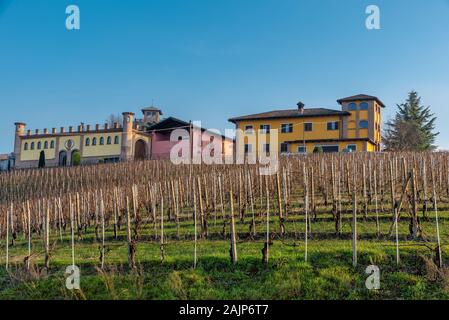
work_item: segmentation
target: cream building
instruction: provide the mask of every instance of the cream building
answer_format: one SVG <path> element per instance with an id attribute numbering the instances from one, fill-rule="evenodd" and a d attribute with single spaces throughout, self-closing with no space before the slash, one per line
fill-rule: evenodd
<path id="1" fill-rule="evenodd" d="M 151 125 L 160 120 L 161 111 L 152 107 L 142 110 L 144 118 L 143 120 L 136 120 L 133 112 L 123 112 L 123 123 L 115 123 L 111 126 L 107 124 L 91 126 L 78 125 L 77 128 L 69 127 L 67 131 L 63 126 L 57 132 L 56 128 L 40 130 L 26 130 L 26 124 L 21 122 L 15 123 L 15 141 L 14 145 L 15 169 L 38 168 L 39 159 L 42 152 L 45 156 L 45 167 L 71 166 L 78 153 L 82 164 L 88 164 L 114 162 L 149 158 L 151 135 L 144 130 L 147 125 Z"/>

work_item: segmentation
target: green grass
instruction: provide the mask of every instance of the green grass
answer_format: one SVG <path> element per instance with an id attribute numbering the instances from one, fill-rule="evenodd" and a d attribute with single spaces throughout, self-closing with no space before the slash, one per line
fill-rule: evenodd
<path id="1" fill-rule="evenodd" d="M 368 221 L 359 216 L 358 267 L 352 267 L 351 232 L 350 215 L 344 215 L 343 234 L 340 238 L 334 234 L 334 223 L 329 214 L 322 214 L 312 225 L 312 233 L 308 245 L 308 262 L 304 262 L 304 221 L 301 215 L 289 215 L 286 226 L 288 234 L 283 240 L 276 235 L 270 248 L 270 260 L 268 266 L 261 263 L 265 224 L 263 217 L 257 220 L 258 237 L 253 241 L 248 238 L 249 213 L 244 225 L 238 221 L 239 240 L 237 245 L 238 263 L 234 265 L 230 262 L 228 240 L 221 237 L 222 221 L 218 218 L 216 227 L 211 216 L 209 224 L 210 239 L 198 241 L 198 267 L 193 269 L 193 223 L 189 221 L 182 222 L 180 240 L 176 239 L 176 225 L 172 222 L 166 222 L 164 232 L 167 238 L 164 262 L 160 261 L 160 243 L 154 236 L 153 224 L 146 224 L 141 231 L 142 239 L 137 245 L 136 258 L 138 265 L 137 270 L 129 270 L 127 263 L 127 246 L 123 229 L 118 240 L 113 240 L 110 225 L 107 231 L 105 272 L 99 270 L 99 244 L 95 242 L 92 228 L 84 235 L 82 241 L 76 241 L 75 262 L 81 269 L 81 292 L 74 293 L 65 288 L 64 269 L 71 264 L 71 249 L 69 231 L 65 232 L 61 243 L 58 233 L 52 234 L 52 240 L 57 241 L 50 260 L 50 273 L 42 272 L 31 276 L 24 270 L 23 259 L 27 253 L 27 244 L 21 234 L 14 247 L 10 247 L 10 272 L 5 271 L 5 242 L 1 241 L 0 299 L 263 299 L 449 299 L 449 274 L 446 269 L 438 271 L 432 261 L 433 253 L 420 241 L 411 241 L 408 237 L 408 220 L 405 212 L 399 227 L 401 264 L 396 266 L 394 239 L 386 235 L 391 223 L 391 214 L 387 212 L 380 216 L 382 236 L 377 240 L 375 223 L 371 213 Z M 381 289 L 372 291 L 365 288 L 365 268 L 372 263 L 380 267 L 381 273 Z M 34 234 L 32 263 L 42 270 L 43 260 L 42 239 Z M 435 247 L 435 223 L 433 219 L 421 221 L 428 245 Z M 443 244 L 447 241 L 449 234 L 449 212 L 441 212 L 440 223 Z M 271 233 L 276 234 L 279 230 L 278 217 L 271 217 Z M 443 259 L 449 258 L 443 246 Z"/>

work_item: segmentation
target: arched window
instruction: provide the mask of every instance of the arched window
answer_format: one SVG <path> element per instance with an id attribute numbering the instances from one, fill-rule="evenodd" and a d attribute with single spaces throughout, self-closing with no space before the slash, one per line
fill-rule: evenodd
<path id="1" fill-rule="evenodd" d="M 31 144 L 31 150 L 34 150 L 35 148 L 35 144 L 33 141 Z"/>
<path id="2" fill-rule="evenodd" d="M 85 142 L 85 146 L 90 146 L 90 138 L 86 138 Z"/>
<path id="3" fill-rule="evenodd" d="M 104 145 L 104 137 L 101 137 L 100 140 L 100 145 Z"/>
<path id="4" fill-rule="evenodd" d="M 368 110 L 369 105 L 368 104 L 367 102 L 362 102 L 360 105 L 360 110 Z"/>
<path id="5" fill-rule="evenodd" d="M 363 129 L 367 129 L 369 124 L 367 120 L 361 120 L 359 123 L 359 127 Z"/>
<path id="6" fill-rule="evenodd" d="M 112 144 L 112 139 L 109 135 L 107 138 L 107 144 L 110 145 Z"/>
<path id="7" fill-rule="evenodd" d="M 28 143 L 25 143 L 24 146 L 24 150 L 28 150 Z"/>
<path id="8" fill-rule="evenodd" d="M 45 141 L 44 144 L 44 149 L 48 149 L 48 141 Z"/>
<path id="9" fill-rule="evenodd" d="M 55 143 L 53 139 L 50 143 L 50 149 L 54 149 L 55 147 Z"/>
<path id="10" fill-rule="evenodd" d="M 97 140 L 98 139 L 94 138 L 92 140 L 92 146 L 96 146 L 97 142 Z"/>
<path id="11" fill-rule="evenodd" d="M 37 149 L 40 150 L 41 148 L 41 142 L 39 141 L 37 145 Z"/>
<path id="12" fill-rule="evenodd" d="M 348 104 L 348 109 L 349 111 L 353 111 L 357 110 L 357 104 L 355 103 L 352 103 Z"/>
<path id="13" fill-rule="evenodd" d="M 119 136 L 115 136 L 114 140 L 114 144 L 119 144 Z"/>

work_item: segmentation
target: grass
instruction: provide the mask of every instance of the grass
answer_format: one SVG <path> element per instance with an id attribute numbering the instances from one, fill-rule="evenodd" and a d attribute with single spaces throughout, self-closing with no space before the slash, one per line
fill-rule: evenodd
<path id="1" fill-rule="evenodd" d="M 290 215 L 286 222 L 287 236 L 283 239 L 275 235 L 270 251 L 270 260 L 268 266 L 262 263 L 265 223 L 263 218 L 258 218 L 257 225 L 258 238 L 251 240 L 248 236 L 249 216 L 244 223 L 238 223 L 239 240 L 237 246 L 239 261 L 234 266 L 229 260 L 229 241 L 221 236 L 222 221 L 210 219 L 210 239 L 198 241 L 198 267 L 193 269 L 193 224 L 189 219 L 182 222 L 180 239 L 176 239 L 176 224 L 166 221 L 164 231 L 167 238 L 164 260 L 161 264 L 159 242 L 155 237 L 153 226 L 147 223 L 141 231 L 142 239 L 137 246 L 136 257 L 138 268 L 130 271 L 127 264 L 127 247 L 123 227 L 119 234 L 119 240 L 113 240 L 111 226 L 106 233 L 106 265 L 104 270 L 99 269 L 99 244 L 94 241 L 93 230 L 89 230 L 75 246 L 75 264 L 81 268 L 81 291 L 73 292 L 66 289 L 64 271 L 71 263 L 71 248 L 68 230 L 64 233 L 62 243 L 55 231 L 51 238 L 56 243 L 51 256 L 49 273 L 42 269 L 43 261 L 42 239 L 34 234 L 32 263 L 36 270 L 30 274 L 24 270 L 23 260 L 27 253 L 27 244 L 22 235 L 10 249 L 10 271 L 0 266 L 0 299 L 87 299 L 91 300 L 114 299 L 335 299 L 449 299 L 449 273 L 446 268 L 438 269 L 433 262 L 433 252 L 423 245 L 424 241 L 411 241 L 408 237 L 408 220 L 405 212 L 399 226 L 401 263 L 397 267 L 395 259 L 395 242 L 387 234 L 391 224 L 391 214 L 387 212 L 380 216 L 381 238 L 376 238 L 376 225 L 372 216 L 366 220 L 359 216 L 358 267 L 352 267 L 351 230 L 350 214 L 346 214 L 343 220 L 343 234 L 339 236 L 334 235 L 334 224 L 330 214 L 321 214 L 312 225 L 312 232 L 308 244 L 308 261 L 304 262 L 304 221 L 302 216 Z M 368 290 L 365 285 L 366 277 L 365 268 L 372 264 L 379 266 L 381 273 L 381 290 Z M 435 247 L 435 221 L 430 218 L 421 223 L 426 235 L 427 245 Z M 440 226 L 443 244 L 449 238 L 449 212 L 440 212 Z M 271 217 L 271 231 L 274 235 L 279 229 L 278 217 Z M 0 263 L 5 264 L 5 244 L 3 239 Z M 447 254 L 443 246 L 443 258 L 447 260 Z"/>

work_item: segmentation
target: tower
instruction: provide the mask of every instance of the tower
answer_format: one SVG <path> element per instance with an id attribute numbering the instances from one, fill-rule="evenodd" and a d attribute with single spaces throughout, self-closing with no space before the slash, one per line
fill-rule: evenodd
<path id="1" fill-rule="evenodd" d="M 15 161 L 18 162 L 20 161 L 21 145 L 21 138 L 23 135 L 24 137 L 26 124 L 25 123 L 17 122 L 15 124 L 15 132 L 14 149 L 14 153 Z"/>
<path id="2" fill-rule="evenodd" d="M 342 106 L 342 110 L 347 112 L 351 115 L 343 119 L 342 137 L 352 139 L 367 139 L 368 141 L 365 151 L 380 151 L 381 139 L 381 110 L 386 107 L 381 100 L 377 97 L 364 94 L 359 94 L 354 96 L 343 98 L 336 101 Z"/>
<path id="3" fill-rule="evenodd" d="M 133 133 L 134 117 L 134 113 L 130 112 L 124 112 L 123 114 L 122 112 L 123 118 L 123 129 L 122 134 L 121 157 L 121 161 L 127 161 L 132 160 L 133 154 Z"/>
<path id="4" fill-rule="evenodd" d="M 143 121 L 145 126 L 152 125 L 160 122 L 160 118 L 162 114 L 162 112 L 160 109 L 156 108 L 153 106 L 150 107 L 142 109 L 142 112 L 144 116 L 144 120 Z"/>

